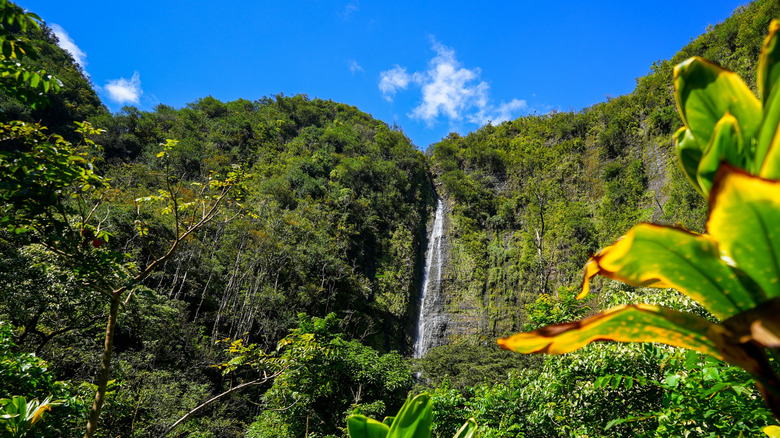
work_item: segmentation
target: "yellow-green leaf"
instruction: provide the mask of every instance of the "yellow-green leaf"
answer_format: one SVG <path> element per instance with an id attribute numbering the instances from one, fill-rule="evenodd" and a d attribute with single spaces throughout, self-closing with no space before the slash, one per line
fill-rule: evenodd
<path id="1" fill-rule="evenodd" d="M 734 168 L 724 166 L 714 188 L 711 203 L 711 211 L 707 226 L 710 236 L 717 241 L 723 258 L 733 264 L 755 282 L 761 289 L 752 290 L 755 302 L 751 307 L 772 298 L 780 296 L 780 182 L 761 179 Z"/>
<path id="2" fill-rule="evenodd" d="M 759 58 L 757 77 L 757 83 L 760 96 L 765 105 L 769 97 L 777 81 L 780 77 L 780 44 L 778 44 L 778 30 L 780 30 L 780 23 L 777 19 L 773 19 L 770 24 L 769 29 L 769 33 L 764 41 Z"/>
<path id="3" fill-rule="evenodd" d="M 765 174 L 767 168 L 776 170 L 778 163 L 776 163 L 777 158 L 780 151 L 777 150 L 780 139 L 778 135 L 778 125 L 780 122 L 780 91 L 770 94 L 767 102 L 764 103 L 763 113 L 763 117 L 761 121 L 761 126 L 756 138 L 754 156 L 751 165 L 746 169 L 753 174 Z"/>
<path id="4" fill-rule="evenodd" d="M 745 139 L 753 138 L 758 130 L 762 111 L 761 103 L 737 74 L 699 57 L 693 57 L 675 66 L 674 73 L 675 95 L 679 111 L 685 124 L 690 130 L 702 150 L 707 146 L 716 124 L 727 112 L 732 114 L 737 120 Z"/>
<path id="5" fill-rule="evenodd" d="M 617 306 L 601 313 L 579 321 L 544 327 L 528 333 L 521 333 L 497 341 L 502 348 L 522 353 L 535 353 L 562 354 L 574 351 L 594 341 L 643 342 L 659 342 L 674 346 L 693 349 L 720 359 L 724 359 L 717 350 L 715 342 L 710 337 L 709 332 L 717 329 L 717 325 L 695 315 L 646 304 Z"/>
<path id="6" fill-rule="evenodd" d="M 768 146 L 768 150 L 762 161 L 757 161 L 756 166 L 760 166 L 760 169 L 756 172 L 754 168 L 748 169 L 755 173 L 758 173 L 761 177 L 775 180 L 780 179 L 780 135 L 774 135 L 771 139 L 770 143 Z M 780 125 L 778 125 L 778 130 L 774 133 L 776 134 L 780 133 Z"/>
<path id="7" fill-rule="evenodd" d="M 764 433 L 771 438 L 780 438 L 780 427 L 779 427 L 775 425 L 766 426 L 763 430 Z"/>
<path id="8" fill-rule="evenodd" d="M 719 319 L 724 319 L 758 304 L 745 289 L 734 269 L 721 259 L 717 242 L 706 235 L 699 235 L 675 228 L 649 224 L 640 224 L 633 228 L 612 245 L 603 249 L 586 264 L 582 293 L 577 298 L 585 296 L 589 290 L 589 279 L 597 274 L 633 285 L 676 289 L 697 301 Z"/>

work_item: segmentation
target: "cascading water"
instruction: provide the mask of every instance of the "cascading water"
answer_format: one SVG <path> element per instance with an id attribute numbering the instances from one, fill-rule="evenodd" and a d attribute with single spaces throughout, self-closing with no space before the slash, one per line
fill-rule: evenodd
<path id="1" fill-rule="evenodd" d="M 429 237 L 426 252 L 426 258 L 422 278 L 419 300 L 419 313 L 416 336 L 414 344 L 414 358 L 421 358 L 432 345 L 434 332 L 441 329 L 441 314 L 442 304 L 440 298 L 440 285 L 442 274 L 443 259 L 442 254 L 442 242 L 444 235 L 444 204 L 441 198 L 437 198 L 437 205 L 433 227 Z"/>

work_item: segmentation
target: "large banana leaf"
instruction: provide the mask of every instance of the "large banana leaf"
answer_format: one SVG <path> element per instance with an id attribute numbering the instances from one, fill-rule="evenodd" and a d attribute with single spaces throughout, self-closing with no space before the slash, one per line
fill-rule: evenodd
<path id="1" fill-rule="evenodd" d="M 425 393 L 421 393 L 405 403 L 399 411 L 394 420 L 388 432 L 387 438 L 429 438 L 431 433 L 432 421 L 432 406 L 430 396 Z"/>

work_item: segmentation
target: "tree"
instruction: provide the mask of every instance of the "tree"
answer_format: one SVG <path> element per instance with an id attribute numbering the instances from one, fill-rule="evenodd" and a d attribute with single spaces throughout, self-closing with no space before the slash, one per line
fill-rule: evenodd
<path id="1" fill-rule="evenodd" d="M 40 29 L 38 22 L 42 21 L 36 14 L 24 11 L 18 6 L 8 0 L 0 0 L 0 62 L 0 91 L 5 93 L 33 107 L 48 105 L 48 100 L 45 95 L 49 90 L 58 91 L 61 85 L 60 81 L 43 70 L 34 70 L 27 65 L 27 61 L 37 59 L 38 55 L 36 51 L 28 41 L 11 36 L 10 28 L 15 27 L 23 32 L 29 27 Z"/>
<path id="2" fill-rule="evenodd" d="M 0 152 L 0 200 L 3 214 L 0 220 L 10 230 L 16 233 L 30 233 L 31 241 L 42 244 L 75 273 L 82 287 L 96 291 L 108 300 L 109 308 L 100 370 L 97 380 L 97 389 L 85 435 L 90 438 L 96 431 L 110 376 L 114 337 L 119 310 L 128 304 L 136 292 L 143 289 L 143 280 L 174 255 L 184 240 L 192 237 L 195 232 L 226 213 L 224 206 L 232 189 L 245 177 L 237 167 L 222 177 L 213 174 L 205 183 L 176 181 L 170 173 L 166 158 L 177 142 L 170 140 L 163 145 L 158 157 L 163 160 L 162 188 L 155 194 L 134 200 L 138 217 L 135 223 L 139 237 L 150 256 L 140 269 L 121 252 L 102 248 L 111 235 L 102 227 L 111 210 L 101 207 L 110 187 L 106 179 L 95 173 L 92 165 L 96 144 L 87 136 L 100 134 L 86 122 L 79 126 L 85 140 L 82 147 L 72 145 L 57 135 L 47 136 L 40 126 L 17 122 L 0 126 L 0 141 L 12 145 L 13 149 Z M 148 240 L 149 226 L 140 212 L 150 204 L 171 216 L 168 243 L 154 245 L 164 251 L 157 253 Z M 228 221 L 232 217 L 224 215 L 223 220 Z"/>
<path id="3" fill-rule="evenodd" d="M 263 397 L 267 408 L 249 430 L 248 436 L 259 438 L 275 436 L 303 436 L 309 433 L 329 434 L 336 433 L 349 413 L 358 407 L 367 415 L 382 416 L 400 407 L 404 397 L 413 384 L 412 374 L 404 359 L 396 352 L 380 355 L 377 351 L 354 340 L 347 340 L 339 330 L 341 322 L 333 313 L 321 318 L 300 314 L 298 327 L 279 343 L 279 357 L 286 368 Z"/>

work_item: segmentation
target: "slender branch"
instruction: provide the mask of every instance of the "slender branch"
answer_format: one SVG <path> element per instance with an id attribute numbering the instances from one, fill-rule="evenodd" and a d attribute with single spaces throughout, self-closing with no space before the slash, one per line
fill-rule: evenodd
<path id="1" fill-rule="evenodd" d="M 168 160 L 166 160 L 166 185 L 173 205 L 173 209 L 175 225 L 176 229 L 175 233 L 177 240 L 179 239 L 180 227 L 180 222 L 178 209 L 177 196 L 174 192 L 171 186 L 170 175 L 169 167 L 170 165 Z"/>
<path id="2" fill-rule="evenodd" d="M 36 355 L 40 355 L 43 349 L 49 341 L 50 341 L 55 337 L 74 330 L 79 330 L 88 328 L 93 325 L 106 316 L 104 313 L 91 317 L 85 324 L 70 326 L 53 331 L 48 334 L 44 333 L 36 328 L 32 332 L 42 338 L 35 350 Z"/>
<path id="3" fill-rule="evenodd" d="M 226 391 L 202 403 L 192 410 L 187 413 L 174 423 L 161 434 L 159 438 L 163 437 L 172 431 L 180 424 L 184 422 L 197 412 L 223 397 L 231 393 L 249 386 L 262 384 L 280 375 L 285 370 L 281 370 L 269 376 L 265 372 L 263 377 L 244 383 L 229 389 Z"/>
<path id="4" fill-rule="evenodd" d="M 110 205 L 107 209 L 106 214 L 103 219 L 99 220 L 98 224 L 96 228 L 96 234 L 100 232 L 105 221 L 107 221 L 110 215 L 111 209 Z"/>
<path id="5" fill-rule="evenodd" d="M 144 279 L 153 272 L 156 267 L 170 258 L 176 251 L 179 245 L 185 238 L 198 229 L 210 222 L 216 214 L 222 201 L 228 194 L 229 190 L 224 190 L 220 196 L 212 206 L 206 215 L 197 223 L 185 231 L 181 236 L 177 237 L 167 252 L 167 253 L 151 262 L 145 269 L 134 277 L 131 283 L 133 285 L 140 283 Z M 128 287 L 126 284 L 113 292 L 117 294 L 121 294 L 127 291 Z M 132 294 L 129 294 L 124 301 L 125 306 L 130 301 Z"/>
<path id="6" fill-rule="evenodd" d="M 100 199 L 95 203 L 93 207 L 89 213 L 86 217 L 84 217 L 82 212 L 83 223 L 82 221 L 82 226 L 86 224 L 91 218 L 94 214 L 100 204 L 101 206 L 103 196 L 101 195 Z"/>
<path id="7" fill-rule="evenodd" d="M 137 216 L 139 221 L 142 228 L 139 231 L 139 236 L 143 244 L 153 259 L 157 257 L 153 250 L 150 246 L 148 241 L 145 237 L 143 231 L 143 227 L 147 225 L 143 220 L 141 216 L 140 208 L 140 204 L 134 200 L 136 207 L 136 218 Z"/>

